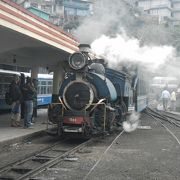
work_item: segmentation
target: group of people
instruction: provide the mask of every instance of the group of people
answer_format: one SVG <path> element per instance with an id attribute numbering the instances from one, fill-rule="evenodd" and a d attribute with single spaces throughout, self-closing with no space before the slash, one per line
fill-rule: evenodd
<path id="1" fill-rule="evenodd" d="M 172 90 L 171 94 L 167 89 L 168 88 L 164 88 L 164 90 L 162 92 L 161 97 L 163 104 L 163 108 L 166 112 L 167 111 L 169 102 L 171 102 L 170 105 L 171 105 L 171 109 L 172 111 L 176 111 L 176 94 L 175 90 Z"/>
<path id="2" fill-rule="evenodd" d="M 17 127 L 22 126 L 21 123 L 21 118 L 24 119 L 24 128 L 31 128 L 33 123 L 32 124 L 33 112 L 33 102 L 37 95 L 36 96 L 36 92 L 37 94 L 35 86 L 32 80 L 32 78 L 28 77 L 26 79 L 26 83 L 24 74 L 21 74 L 21 79 L 19 76 L 15 75 L 13 80 L 9 87 L 9 92 L 12 99 L 11 119 L 11 126 L 13 127 Z"/>

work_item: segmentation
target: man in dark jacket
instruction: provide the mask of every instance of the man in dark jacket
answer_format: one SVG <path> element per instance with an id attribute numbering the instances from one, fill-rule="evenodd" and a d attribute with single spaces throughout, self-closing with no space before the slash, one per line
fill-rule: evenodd
<path id="1" fill-rule="evenodd" d="M 31 126 L 31 122 L 33 111 L 33 103 L 34 95 L 36 92 L 36 90 L 33 83 L 31 78 L 29 77 L 27 77 L 27 80 L 25 85 L 23 89 L 23 95 L 25 103 L 25 111 L 24 124 L 24 128 L 30 128 Z"/>
<path id="2" fill-rule="evenodd" d="M 11 117 L 11 125 L 12 127 L 16 127 L 20 126 L 20 119 L 21 109 L 20 105 L 21 107 L 21 102 L 22 94 L 20 89 L 19 84 L 20 81 L 19 76 L 15 75 L 14 78 L 14 79 L 10 85 L 9 89 L 10 95 L 12 99 L 13 103 L 12 102 Z"/>
<path id="3" fill-rule="evenodd" d="M 20 87 L 22 93 L 23 91 L 23 89 L 25 85 L 25 76 L 22 72 L 20 78 Z M 22 96 L 21 107 L 21 119 L 24 119 L 25 109 L 25 105 L 23 97 Z"/>

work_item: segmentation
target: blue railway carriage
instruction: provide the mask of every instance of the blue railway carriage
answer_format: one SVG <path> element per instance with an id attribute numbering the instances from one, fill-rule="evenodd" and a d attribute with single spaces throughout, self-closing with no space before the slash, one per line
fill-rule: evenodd
<path id="1" fill-rule="evenodd" d="M 11 83 L 14 76 L 16 73 L 18 76 L 18 73 L 16 72 L 4 70 L 0 70 L 0 110 L 10 109 L 10 106 L 6 104 L 5 99 L 5 94 L 8 90 L 10 82 Z"/>
<path id="2" fill-rule="evenodd" d="M 135 110 L 135 111 L 140 112 L 144 110 L 147 106 L 148 100 L 147 101 L 148 85 L 147 81 L 144 77 L 144 71 L 143 73 L 140 69 L 137 73 L 132 79 L 131 75 L 122 71 L 117 71 L 112 69 L 106 68 L 106 77 L 108 77 L 113 83 L 116 89 L 117 95 L 119 98 L 123 97 L 123 101 L 127 110 L 127 112 L 131 112 Z"/>
<path id="3" fill-rule="evenodd" d="M 42 106 L 47 105 L 51 103 L 52 93 L 53 75 L 45 74 L 38 74 L 38 79 L 37 96 L 37 106 Z M 6 104 L 5 99 L 5 94 L 8 90 L 9 86 L 12 81 L 15 74 L 20 76 L 20 72 L 11 71 L 5 70 L 0 69 L 0 110 L 4 110 L 12 108 L 11 107 L 11 106 Z M 26 77 L 31 75 L 30 74 L 30 73 L 24 73 Z"/>
<path id="4" fill-rule="evenodd" d="M 122 97 L 122 101 L 127 110 L 127 112 L 131 112 L 131 111 L 135 110 L 134 104 L 133 101 L 133 91 L 131 87 L 132 82 L 131 80 L 131 76 L 128 74 L 122 71 L 118 71 L 108 68 L 106 68 L 106 72 L 105 74 L 107 78 L 111 80 L 111 83 L 112 81 L 114 85 L 117 93 L 118 99 L 121 99 Z"/>
<path id="5" fill-rule="evenodd" d="M 53 80 L 53 75 L 45 74 L 38 74 L 38 87 L 37 91 L 38 95 L 37 96 L 37 105 L 40 106 L 47 105 L 51 103 L 52 96 Z"/>
<path id="6" fill-rule="evenodd" d="M 137 93 L 135 96 L 135 103 L 136 107 L 135 108 L 137 112 L 141 112 L 142 111 L 147 107 L 148 103 L 148 84 L 146 80 L 146 79 L 143 78 L 142 74 L 139 74 L 139 78 L 137 82 L 137 89 L 136 93 Z"/>

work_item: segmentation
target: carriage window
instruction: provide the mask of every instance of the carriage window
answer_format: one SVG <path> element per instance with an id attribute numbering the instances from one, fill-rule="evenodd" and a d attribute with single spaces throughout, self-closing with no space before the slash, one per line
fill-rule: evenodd
<path id="1" fill-rule="evenodd" d="M 38 94 L 41 94 L 41 88 L 42 87 L 38 86 L 37 91 Z"/>
<path id="2" fill-rule="evenodd" d="M 41 86 L 41 94 L 46 94 L 46 86 Z"/>
<path id="3" fill-rule="evenodd" d="M 47 94 L 51 94 L 52 92 L 52 86 L 48 86 L 47 89 Z"/>
<path id="4" fill-rule="evenodd" d="M 41 81 L 41 85 L 46 85 L 47 83 L 47 81 Z"/>
<path id="5" fill-rule="evenodd" d="M 52 85 L 52 81 L 48 81 L 48 85 Z"/>
<path id="6" fill-rule="evenodd" d="M 51 80 L 39 80 L 38 83 L 38 94 L 52 94 L 52 87 L 53 81 Z"/>
<path id="7" fill-rule="evenodd" d="M 13 79 L 13 76 L 4 76 L 3 81 L 5 83 L 11 83 Z"/>

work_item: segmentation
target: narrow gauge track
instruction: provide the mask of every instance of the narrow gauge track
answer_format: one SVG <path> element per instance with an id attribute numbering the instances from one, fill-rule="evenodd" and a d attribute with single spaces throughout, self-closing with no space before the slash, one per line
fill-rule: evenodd
<path id="1" fill-rule="evenodd" d="M 105 155 L 116 141 L 124 132 L 124 130 L 120 132 L 115 138 L 112 142 L 101 155 L 97 161 L 88 172 L 84 177 L 83 180 L 87 180 L 90 174 L 93 172 L 97 165 L 98 165 Z"/>
<path id="2" fill-rule="evenodd" d="M 58 143 L 57 143 L 44 151 L 40 152 L 37 154 L 13 164 L 0 169 L 0 180 L 16 180 L 27 179 L 31 179 L 32 176 L 37 174 L 44 169 L 56 164 L 63 160 L 63 158 L 74 152 L 75 152 L 83 147 L 88 144 L 92 142 L 92 139 L 89 140 L 84 142 L 75 142 L 70 144 L 68 143 L 69 139 L 67 139 Z"/>
<path id="3" fill-rule="evenodd" d="M 146 112 L 164 121 L 166 121 L 170 123 L 170 124 L 174 124 L 175 126 L 180 127 L 180 118 L 176 115 L 169 112 L 161 111 L 154 110 L 150 108 L 148 108 L 147 107 Z"/>
<path id="4" fill-rule="evenodd" d="M 172 119 L 176 121 L 176 123 L 177 121 L 179 125 L 180 123 L 180 116 L 171 112 L 165 111 L 160 112 L 167 117 Z"/>
<path id="5" fill-rule="evenodd" d="M 105 138 L 101 137 L 97 137 L 93 138 L 93 143 L 89 143 L 85 146 L 79 150 L 75 152 L 73 152 L 72 156 L 76 160 L 69 161 L 69 162 L 65 160 L 58 163 L 49 167 L 49 168 L 45 169 L 39 173 L 35 176 L 32 177 L 31 180 L 53 179 L 78 179 L 87 180 L 91 174 L 91 173 L 95 171 L 100 162 L 105 158 L 107 153 L 115 143 L 117 140 L 124 132 L 123 130 L 119 131 L 119 130 L 115 132 L 114 132 L 110 135 L 106 136 Z"/>
<path id="6" fill-rule="evenodd" d="M 15 161 L 14 160 L 11 162 L 10 162 L 2 167 L 0 167 L 0 176 L 1 178 L 1 174 L 6 171 L 11 167 L 14 165 L 16 165 L 18 163 L 26 161 L 31 158 L 34 154 L 38 155 L 39 154 L 47 151 L 51 148 L 52 148 L 58 144 L 59 144 L 59 140 L 58 142 L 56 142 L 49 146 L 45 148 L 35 152 L 35 153 L 29 155 L 23 158 L 19 159 Z"/>
<path id="7" fill-rule="evenodd" d="M 145 112 L 146 114 L 150 116 L 161 124 L 173 137 L 177 142 L 179 145 L 180 147 L 180 141 L 178 137 L 177 137 L 173 131 L 172 132 L 166 123 L 166 126 L 164 122 L 163 124 L 163 120 L 165 122 L 167 122 L 171 125 L 178 126 L 176 127 L 180 128 L 180 120 L 176 117 L 178 116 L 172 116 L 172 113 L 171 116 L 169 115 L 170 113 L 165 112 L 161 112 L 161 113 L 155 110 L 148 108 L 147 108 Z"/>

